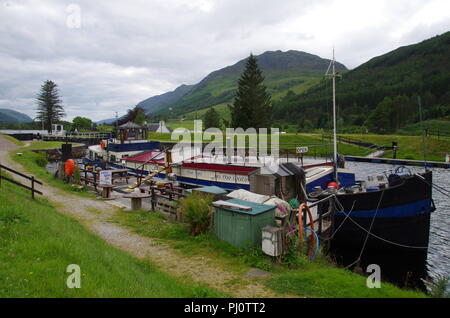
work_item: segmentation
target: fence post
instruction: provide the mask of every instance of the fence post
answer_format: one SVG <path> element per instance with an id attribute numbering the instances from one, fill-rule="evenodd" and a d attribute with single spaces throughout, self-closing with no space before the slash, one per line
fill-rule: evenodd
<path id="1" fill-rule="evenodd" d="M 32 191 L 31 189 L 32 194 L 32 198 L 33 200 L 35 199 L 34 192 L 35 191 L 34 188 L 34 182 L 35 184 L 34 180 L 34 176 L 31 176 L 31 185 Z"/>
<path id="2" fill-rule="evenodd" d="M 156 200 L 155 195 L 155 191 L 153 187 L 151 189 L 151 201 L 152 211 L 155 211 Z"/>

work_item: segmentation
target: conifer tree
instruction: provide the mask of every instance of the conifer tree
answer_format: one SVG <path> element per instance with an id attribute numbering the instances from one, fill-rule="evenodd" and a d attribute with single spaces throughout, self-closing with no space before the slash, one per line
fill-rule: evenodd
<path id="1" fill-rule="evenodd" d="M 37 120 L 43 122 L 46 127 L 48 132 L 50 133 L 52 129 L 52 124 L 57 122 L 61 120 L 65 115 L 58 89 L 57 84 L 47 79 L 41 87 L 40 91 L 37 97 Z"/>
<path id="2" fill-rule="evenodd" d="M 272 108 L 271 97 L 267 90 L 266 86 L 263 84 L 264 78 L 261 71 L 258 66 L 256 57 L 251 54 L 247 61 L 245 69 L 238 82 L 238 88 L 233 105 L 228 105 L 231 113 L 231 126 L 235 128 L 240 127 L 244 129 L 252 127 L 257 129 L 260 128 L 270 128 L 272 121 Z"/>
<path id="3" fill-rule="evenodd" d="M 215 107 L 211 107 L 205 114 L 204 119 L 204 127 L 205 129 L 212 128 L 218 128 L 220 129 L 222 125 L 221 124 L 221 119 L 219 113 L 213 108 Z"/>

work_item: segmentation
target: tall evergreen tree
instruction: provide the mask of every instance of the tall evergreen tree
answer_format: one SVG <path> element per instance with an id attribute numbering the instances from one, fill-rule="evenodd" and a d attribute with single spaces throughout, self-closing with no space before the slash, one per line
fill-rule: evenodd
<path id="1" fill-rule="evenodd" d="M 238 88 L 233 105 L 228 105 L 231 113 L 231 126 L 235 128 L 240 127 L 244 129 L 252 127 L 257 129 L 265 127 L 268 128 L 272 125 L 272 108 L 271 97 L 263 83 L 264 79 L 261 71 L 258 66 L 256 57 L 251 54 L 247 61 L 245 69 L 238 82 Z"/>
<path id="2" fill-rule="evenodd" d="M 48 132 L 50 133 L 52 129 L 52 124 L 57 122 L 61 120 L 65 115 L 58 89 L 57 84 L 47 79 L 41 87 L 40 91 L 37 97 L 37 120 L 43 122 L 46 127 Z"/>
<path id="3" fill-rule="evenodd" d="M 213 108 L 215 107 L 212 107 L 205 113 L 204 118 L 204 127 L 205 129 L 212 128 L 218 128 L 220 129 L 222 125 L 221 124 L 221 119 L 219 113 Z"/>

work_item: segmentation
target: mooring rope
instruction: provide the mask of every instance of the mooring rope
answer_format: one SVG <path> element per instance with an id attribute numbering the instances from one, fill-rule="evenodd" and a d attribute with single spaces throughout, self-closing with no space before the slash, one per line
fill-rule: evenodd
<path id="1" fill-rule="evenodd" d="M 344 268 L 346 268 L 346 269 L 357 263 L 361 260 L 361 257 L 365 248 L 370 233 L 374 223 L 376 217 L 382 200 L 385 191 L 385 187 L 382 191 L 380 198 L 378 202 L 376 210 L 373 217 L 368 231 L 366 231 L 367 233 L 365 240 L 359 255 L 356 261 Z"/>
<path id="2" fill-rule="evenodd" d="M 347 213 L 346 214 L 343 210 L 343 208 L 341 204 L 342 213 L 343 211 L 346 216 L 345 219 L 344 219 L 336 230 L 326 239 L 327 241 L 332 239 L 343 225 L 349 217 L 354 208 L 356 201 L 355 199 L 353 202 L 353 204 L 349 212 Z M 336 197 L 336 195 L 333 195 L 336 201 L 336 202 L 340 204 L 340 203 Z M 324 238 L 323 240 L 325 240 Z"/>
<path id="3" fill-rule="evenodd" d="M 407 245 L 394 242 L 381 237 L 369 232 L 363 227 L 359 224 L 352 218 L 347 214 L 348 215 L 348 219 L 365 232 L 374 237 L 378 239 L 387 243 L 401 247 L 407 248 L 418 249 L 426 249 L 429 247 L 415 246 Z M 342 212 L 345 214 L 347 213 L 343 211 L 343 207 L 342 205 L 337 198 L 336 198 L 341 208 L 340 212 Z"/>
<path id="4" fill-rule="evenodd" d="M 434 187 L 435 190 L 446 196 L 450 198 L 450 195 L 447 193 L 450 193 L 450 191 L 437 185 L 436 185 L 433 183 L 430 184 L 424 177 L 416 173 L 417 174 L 413 174 L 416 176 L 422 181 L 428 185 L 432 187 Z"/>

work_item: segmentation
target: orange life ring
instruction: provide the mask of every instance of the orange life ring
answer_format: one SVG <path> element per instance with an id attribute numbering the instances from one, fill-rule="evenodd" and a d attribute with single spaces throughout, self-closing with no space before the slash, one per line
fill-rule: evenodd
<path id="1" fill-rule="evenodd" d="M 65 163 L 64 167 L 65 171 L 65 174 L 71 176 L 73 173 L 75 168 L 75 164 L 73 160 L 72 159 L 68 159 Z"/>

